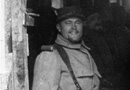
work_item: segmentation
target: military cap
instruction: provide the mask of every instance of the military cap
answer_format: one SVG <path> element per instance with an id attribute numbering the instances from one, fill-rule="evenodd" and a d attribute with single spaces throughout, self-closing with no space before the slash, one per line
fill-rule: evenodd
<path id="1" fill-rule="evenodd" d="M 66 19 L 69 18 L 73 17 L 77 17 L 84 21 L 85 20 L 85 16 L 84 16 L 82 8 L 81 8 L 77 6 L 67 6 L 69 7 L 64 7 L 57 10 L 57 23 L 61 22 L 61 21 Z"/>

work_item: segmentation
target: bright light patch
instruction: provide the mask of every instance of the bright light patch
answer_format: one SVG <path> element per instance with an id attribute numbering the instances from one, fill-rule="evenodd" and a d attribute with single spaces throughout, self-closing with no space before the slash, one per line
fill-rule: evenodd
<path id="1" fill-rule="evenodd" d="M 62 7 L 63 7 L 63 0 L 51 0 L 52 2 L 52 7 L 58 9 Z"/>
<path id="2" fill-rule="evenodd" d="M 5 63 L 6 65 L 5 60 L 5 36 L 4 38 L 5 34 L 4 19 L 4 0 L 1 0 L 0 3 L 0 74 L 2 74 L 6 72 L 5 67 Z"/>
<path id="3" fill-rule="evenodd" d="M 117 0 L 109 0 L 110 3 L 117 3 Z"/>

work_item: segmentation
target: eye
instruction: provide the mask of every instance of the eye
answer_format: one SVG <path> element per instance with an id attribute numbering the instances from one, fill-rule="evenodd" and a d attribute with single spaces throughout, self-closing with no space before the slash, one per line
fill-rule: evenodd
<path id="1" fill-rule="evenodd" d="M 66 21 L 65 24 L 71 24 L 71 21 Z"/>
<path id="2" fill-rule="evenodd" d="M 77 24 L 82 24 L 82 21 L 81 20 L 77 20 L 76 23 Z"/>

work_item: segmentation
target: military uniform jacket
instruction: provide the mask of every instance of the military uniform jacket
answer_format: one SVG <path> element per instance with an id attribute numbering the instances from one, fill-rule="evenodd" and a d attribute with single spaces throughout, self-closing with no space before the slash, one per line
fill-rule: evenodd
<path id="1" fill-rule="evenodd" d="M 63 60 L 61 58 L 57 50 L 55 49 L 51 51 L 44 51 L 39 54 L 36 59 L 34 70 L 34 74 L 33 85 L 32 90 L 76 90 L 76 87 L 71 76 L 67 67 Z M 101 77 L 98 71 L 95 63 L 93 59 L 90 55 L 86 48 L 87 48 L 84 44 L 70 45 L 62 36 L 58 35 L 56 42 L 58 44 L 62 45 L 68 55 L 69 59 L 70 59 L 70 63 L 74 72 L 76 78 L 82 89 L 83 90 L 98 90 L 99 88 L 99 84 L 100 82 L 98 78 Z"/>

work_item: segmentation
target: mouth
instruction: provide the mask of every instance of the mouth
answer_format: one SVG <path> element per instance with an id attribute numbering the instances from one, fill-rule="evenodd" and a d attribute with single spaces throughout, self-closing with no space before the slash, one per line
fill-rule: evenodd
<path id="1" fill-rule="evenodd" d="M 70 34 L 75 35 L 79 33 L 79 31 L 75 30 L 73 30 L 69 32 Z"/>

